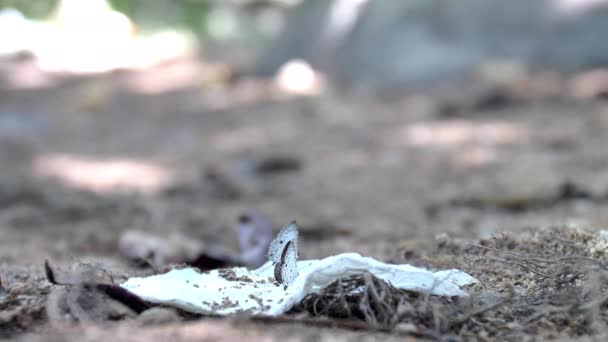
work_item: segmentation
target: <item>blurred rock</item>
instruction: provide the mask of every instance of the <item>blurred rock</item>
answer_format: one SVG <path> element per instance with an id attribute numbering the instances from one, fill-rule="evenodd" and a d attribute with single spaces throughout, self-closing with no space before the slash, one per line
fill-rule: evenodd
<path id="1" fill-rule="evenodd" d="M 204 245 L 200 242 L 179 234 L 173 234 L 163 237 L 154 235 L 145 231 L 127 230 L 121 237 L 119 241 L 119 249 L 121 254 L 128 259 L 139 262 L 148 263 L 155 267 L 159 267 L 174 263 L 183 263 L 189 260 L 195 259 L 200 253 Z"/>
<path id="2" fill-rule="evenodd" d="M 225 249 L 221 246 L 207 244 L 203 241 L 196 239 L 191 236 L 178 232 L 165 235 L 160 235 L 142 231 L 128 230 L 121 237 L 119 241 L 119 249 L 122 256 L 136 263 L 158 269 L 173 265 L 184 264 L 197 268 L 202 271 L 209 270 L 231 266 L 241 265 L 240 258 L 230 251 Z"/>
<path id="3" fill-rule="evenodd" d="M 138 316 L 137 321 L 146 326 L 156 326 L 162 324 L 177 322 L 181 320 L 177 313 L 174 309 L 158 307 L 153 307 L 143 312 Z"/>
<path id="4" fill-rule="evenodd" d="M 573 97 L 580 99 L 605 98 L 608 97 L 608 69 L 604 68 L 600 69 L 595 69 L 575 75 L 569 82 L 569 89 Z"/>

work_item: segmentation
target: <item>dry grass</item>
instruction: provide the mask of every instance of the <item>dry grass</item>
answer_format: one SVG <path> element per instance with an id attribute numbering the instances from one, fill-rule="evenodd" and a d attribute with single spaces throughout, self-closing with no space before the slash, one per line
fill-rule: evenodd
<path id="1" fill-rule="evenodd" d="M 443 242 L 438 245 L 433 258 L 428 261 L 432 264 L 434 259 L 469 272 L 479 279 L 481 283 L 470 288 L 471 297 L 467 298 L 443 298 L 399 290 L 369 274 L 348 277 L 334 282 L 320 293 L 310 295 L 303 300 L 302 307 L 314 316 L 325 316 L 340 319 L 354 319 L 364 321 L 370 329 L 399 331 L 404 327 L 412 334 L 441 339 L 446 338 L 486 338 L 517 339 L 532 335 L 547 337 L 574 337 L 586 335 L 600 336 L 608 332 L 608 268 L 602 245 L 604 240 L 597 235 L 570 228 L 543 229 L 518 238 L 506 235 L 474 243 Z"/>

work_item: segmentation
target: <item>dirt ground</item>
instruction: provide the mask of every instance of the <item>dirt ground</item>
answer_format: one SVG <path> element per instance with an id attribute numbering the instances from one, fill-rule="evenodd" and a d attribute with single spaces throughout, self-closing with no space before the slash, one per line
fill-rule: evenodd
<path id="1" fill-rule="evenodd" d="M 2 62 L 5 81 L 16 70 L 49 83 L 45 86 L 17 89 L 7 83 L 0 92 L 0 276 L 6 293 L 0 300 L 0 337 L 28 340 L 138 340 L 171 336 L 177 340 L 363 340 L 416 338 L 443 340 L 538 337 L 557 338 L 588 338 L 606 333 L 603 252 L 588 248 L 597 231 L 608 227 L 608 162 L 605 149 L 608 142 L 608 104 L 601 100 L 578 100 L 555 97 L 483 106 L 468 97 L 460 107 L 420 92 L 388 97 L 331 90 L 317 97 L 295 98 L 274 95 L 261 84 L 241 82 L 228 86 L 207 86 L 197 77 L 188 78 L 193 61 L 177 61 L 151 70 L 82 78 L 61 78 L 38 73 L 25 62 Z M 100 265 L 118 280 L 152 271 L 131 266 L 119 253 L 118 240 L 126 230 L 139 230 L 160 236 L 179 234 L 228 250 L 237 250 L 237 216 L 251 210 L 269 217 L 275 229 L 295 218 L 301 226 L 300 258 L 319 258 L 343 252 L 356 252 L 394 263 L 411 263 L 437 269 L 455 266 L 476 276 L 481 283 L 470 289 L 481 302 L 455 313 L 459 322 L 448 321 L 449 303 L 439 303 L 448 313 L 432 312 L 435 324 L 416 317 L 390 332 L 302 323 L 296 319 L 272 322 L 235 318 L 176 318 L 178 322 L 151 324 L 141 317 L 82 320 L 81 325 L 68 322 L 46 302 L 58 290 L 47 282 L 42 264 L 46 258 L 65 273 L 78 261 Z M 600 266 L 592 270 L 558 259 L 574 256 Z M 543 259 L 530 266 L 531 254 Z M 275 167 L 286 159 L 291 167 Z M 166 79 L 170 75 L 183 75 L 180 80 Z M 179 86 L 162 90 L 162 83 Z M 557 281 L 570 274 L 569 283 Z M 599 283 L 596 293 L 588 289 Z"/>

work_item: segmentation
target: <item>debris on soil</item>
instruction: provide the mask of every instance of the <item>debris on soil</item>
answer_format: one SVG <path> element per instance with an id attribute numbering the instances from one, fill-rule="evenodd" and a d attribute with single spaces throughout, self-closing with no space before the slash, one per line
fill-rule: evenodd
<path id="1" fill-rule="evenodd" d="M 275 317 L 290 317 L 305 324 L 386 331 L 433 338 L 475 339 L 481 336 L 491 339 L 520 339 L 531 334 L 544 338 L 599 336 L 608 322 L 608 231 L 591 232 L 571 227 L 555 227 L 531 230 L 520 236 L 505 234 L 471 243 L 446 238 L 439 240 L 427 263 L 438 267 L 456 267 L 466 272 L 455 270 L 434 273 L 407 265 L 390 265 L 355 254 L 343 254 L 320 260 L 298 261 L 300 274 L 286 290 L 272 279 L 274 268 L 271 262 L 254 271 L 238 268 L 201 272 L 192 268 L 175 269 L 168 273 L 144 278 L 132 278 L 120 285 L 99 282 L 89 276 L 92 272 L 103 273 L 99 268 L 87 267 L 86 272 L 67 277 L 59 274 L 47 263 L 45 269 L 49 281 L 56 285 L 49 294 L 49 286 L 39 287 L 26 283 L 2 284 L 8 293 L 0 298 L 0 328 L 6 328 L 3 337 L 32 328 L 32 321 L 42 322 L 48 318 L 51 324 L 68 321 L 94 323 L 136 317 L 141 326 L 183 321 L 184 313 L 179 310 L 195 313 L 226 315 L 242 312 L 248 315 L 264 314 Z M 308 312 L 308 318 L 301 315 L 278 316 L 294 309 Z M 176 308 L 153 307 L 156 303 Z M 465 293 L 460 287 L 470 285 Z"/>
<path id="2" fill-rule="evenodd" d="M 295 172 L 300 170 L 302 166 L 300 161 L 292 157 L 284 156 L 276 155 L 278 156 L 273 156 L 262 159 L 256 162 L 254 168 L 256 173 L 263 176 L 266 175 L 283 174 L 281 173 Z"/>
<path id="3" fill-rule="evenodd" d="M 97 282 L 86 277 L 95 277 L 95 273 L 84 271 L 80 274 L 71 275 L 77 281 L 67 280 L 58 280 L 56 273 L 46 260 L 44 266 L 47 279 L 52 285 L 60 286 L 53 289 L 49 295 L 46 309 L 50 322 L 61 322 L 66 320 L 73 320 L 87 323 L 121 319 L 134 316 L 149 308 L 148 304 L 127 290 L 117 285 Z"/>
<path id="4" fill-rule="evenodd" d="M 494 339 L 520 339 L 529 334 L 547 338 L 574 337 L 601 333 L 608 322 L 608 272 L 606 259 L 608 251 L 604 247 L 608 241 L 608 234 L 604 231 L 594 233 L 571 227 L 540 228 L 516 237 L 508 234 L 482 240 L 478 243 L 467 244 L 442 241 L 434 255 L 444 263 L 451 259 L 461 268 L 477 278 L 480 282 L 470 290 L 469 302 L 462 301 L 457 312 L 442 310 L 443 314 L 434 317 L 443 332 L 457 333 L 464 339 L 485 336 Z"/>
<path id="5" fill-rule="evenodd" d="M 274 265 L 270 261 L 253 272 L 241 267 L 228 270 L 234 273 L 234 277 L 225 277 L 226 270 L 215 270 L 203 273 L 191 268 L 175 269 L 165 274 L 152 276 L 145 278 L 131 278 L 120 285 L 149 302 L 173 306 L 195 313 L 223 315 L 245 312 L 275 316 L 287 312 L 307 295 L 320 289 L 341 277 L 368 272 L 390 283 L 397 288 L 449 297 L 468 296 L 461 287 L 477 282 L 474 278 L 459 270 L 450 270 L 433 272 L 408 265 L 398 265 L 388 264 L 354 253 L 346 253 L 319 260 L 298 261 L 299 275 L 290 286 L 286 288 L 271 280 L 274 274 Z M 244 277 L 252 281 L 240 281 Z"/>
<path id="6" fill-rule="evenodd" d="M 5 292 L 0 298 L 0 338 L 8 338 L 21 333 L 32 330 L 41 325 L 46 321 L 45 307 L 47 295 L 49 291 L 49 286 L 41 284 L 34 278 L 22 269 L 14 269 L 3 263 L 2 268 L 4 272 L 2 281 L 2 286 Z M 14 272 L 19 273 L 17 276 L 10 276 Z M 5 274 L 9 274 L 9 276 L 4 276 Z"/>
<path id="7" fill-rule="evenodd" d="M 242 264 L 237 258 L 226 254 L 221 255 L 219 254 L 213 254 L 205 252 L 201 252 L 195 259 L 186 261 L 184 264 L 188 265 L 202 271 L 206 271 L 211 270 L 234 266 L 241 266 Z"/>
<path id="8" fill-rule="evenodd" d="M 328 316 L 333 318 L 348 319 L 356 318 L 366 321 L 370 327 L 382 328 L 390 330 L 398 323 L 403 321 L 404 305 L 420 297 L 420 293 L 398 289 L 369 273 L 364 273 L 338 279 L 322 289 L 319 293 L 311 293 L 302 300 L 301 307 L 314 316 Z"/>

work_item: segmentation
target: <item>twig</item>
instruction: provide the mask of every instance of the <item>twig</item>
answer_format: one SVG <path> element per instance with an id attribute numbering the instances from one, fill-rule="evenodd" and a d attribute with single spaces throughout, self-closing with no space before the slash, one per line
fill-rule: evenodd
<path id="1" fill-rule="evenodd" d="M 467 245 L 480 248 L 497 252 L 514 256 L 519 258 L 524 259 L 528 262 L 538 267 L 542 267 L 542 265 L 538 265 L 534 263 L 559 263 L 569 261 L 586 261 L 594 263 L 599 265 L 599 260 L 593 258 L 581 256 L 569 256 L 552 259 L 548 259 L 536 257 L 529 255 L 507 251 L 496 248 L 491 247 L 473 243 L 467 243 Z"/>
<path id="2" fill-rule="evenodd" d="M 142 312 L 150 307 L 143 299 L 124 288 L 114 284 L 109 284 L 89 282 L 70 283 L 57 281 L 54 270 L 51 267 L 47 259 L 45 261 L 44 266 L 47 279 L 51 284 L 61 286 L 74 288 L 80 291 L 80 288 L 93 288 L 104 293 L 111 298 L 120 302 L 138 313 Z"/>
<path id="3" fill-rule="evenodd" d="M 586 310 L 590 310 L 598 306 L 600 306 L 608 302 L 608 294 L 600 297 L 584 305 L 580 306 L 581 309 Z"/>
<path id="4" fill-rule="evenodd" d="M 542 273 L 542 272 L 534 270 L 531 268 L 522 263 L 520 263 L 513 261 L 509 261 L 496 258 L 487 258 L 490 260 L 507 264 L 518 266 L 522 268 L 527 271 L 543 277 L 546 278 L 555 278 L 555 276 L 550 275 Z"/>
<path id="5" fill-rule="evenodd" d="M 543 316 L 559 312 L 567 311 L 571 310 L 572 306 L 554 306 L 547 309 L 541 311 L 529 317 L 524 321 L 521 323 L 526 324 L 528 324 L 537 319 Z"/>
<path id="6" fill-rule="evenodd" d="M 108 271 L 101 267 L 82 261 L 76 257 L 72 254 L 69 254 L 72 259 L 79 264 L 92 270 L 95 270 L 100 271 L 105 274 L 109 277 L 111 283 L 113 284 L 115 283 L 114 278 Z"/>
<path id="7" fill-rule="evenodd" d="M 501 300 L 495 303 L 471 312 L 470 312 L 463 317 L 454 321 L 450 324 L 450 328 L 454 328 L 454 327 L 464 323 L 470 319 L 476 316 L 492 310 L 504 304 L 505 300 Z"/>

